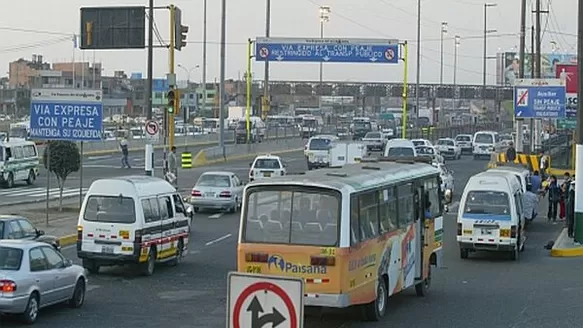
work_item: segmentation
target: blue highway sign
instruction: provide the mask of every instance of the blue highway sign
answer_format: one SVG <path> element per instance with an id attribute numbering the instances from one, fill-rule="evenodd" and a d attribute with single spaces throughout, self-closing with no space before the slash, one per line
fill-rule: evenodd
<path id="1" fill-rule="evenodd" d="M 399 62 L 399 40 L 358 39 L 346 39 L 326 38 L 322 39 L 282 38 L 257 38 L 255 45 L 255 57 L 256 61 L 302 62 L 322 62 L 345 63 L 372 63 L 395 64 Z"/>
<path id="2" fill-rule="evenodd" d="M 102 129 L 103 113 L 102 102 L 103 96 L 101 90 L 65 89 L 33 89 L 31 92 L 30 135 L 31 139 L 50 140 L 89 141 L 98 141 L 102 139 Z"/>
<path id="3" fill-rule="evenodd" d="M 155 92 L 164 92 L 168 91 L 169 87 L 169 83 L 168 83 L 167 79 L 163 78 L 165 79 L 153 79 L 152 82 L 152 91 Z"/>
<path id="4" fill-rule="evenodd" d="M 566 118 L 566 90 L 565 86 L 527 86 L 523 85 L 514 87 L 514 109 L 516 118 Z"/>

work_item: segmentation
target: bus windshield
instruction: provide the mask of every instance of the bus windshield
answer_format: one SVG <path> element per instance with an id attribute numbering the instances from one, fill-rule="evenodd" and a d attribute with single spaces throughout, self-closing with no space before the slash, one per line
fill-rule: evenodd
<path id="1" fill-rule="evenodd" d="M 262 186 L 249 189 L 245 209 L 243 216 L 245 221 L 243 238 L 245 242 L 252 243 L 286 244 L 324 246 L 337 246 L 338 233 L 337 226 L 340 216 L 340 196 L 338 192 L 326 189 L 295 186 Z"/>

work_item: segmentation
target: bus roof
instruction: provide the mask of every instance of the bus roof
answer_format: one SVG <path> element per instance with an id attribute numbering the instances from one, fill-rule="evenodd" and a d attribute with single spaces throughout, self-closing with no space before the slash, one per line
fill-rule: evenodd
<path id="1" fill-rule="evenodd" d="M 262 181 L 251 182 L 248 186 L 271 185 L 299 185 L 328 188 L 338 190 L 347 190 L 355 192 L 372 188 L 389 183 L 397 183 L 423 177 L 435 175 L 438 176 L 441 171 L 430 164 L 411 161 L 400 161 L 387 161 L 369 162 L 346 165 L 340 168 L 310 171 L 305 174 L 299 175 L 290 175 Z"/>

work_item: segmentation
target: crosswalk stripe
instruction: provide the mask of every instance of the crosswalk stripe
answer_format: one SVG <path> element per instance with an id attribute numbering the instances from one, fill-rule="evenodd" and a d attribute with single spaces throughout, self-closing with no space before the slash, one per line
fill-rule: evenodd
<path id="1" fill-rule="evenodd" d="M 0 196 L 11 197 L 20 197 L 24 196 L 29 197 L 33 197 L 37 198 L 46 196 L 46 192 L 47 192 L 46 188 L 30 188 L 28 189 L 22 189 L 16 192 L 8 190 L 4 190 L 0 191 Z M 63 196 L 70 196 L 74 195 L 79 194 L 79 189 L 75 188 L 63 188 Z M 49 188 L 49 197 L 59 197 L 59 188 Z M 88 188 L 83 188 L 81 193 L 85 194 L 88 190 Z"/>
<path id="2" fill-rule="evenodd" d="M 0 195 L 15 196 L 27 195 L 28 194 L 32 192 L 39 192 L 47 189 L 45 188 L 26 188 L 28 189 L 23 189 L 15 191 L 8 190 L 4 190 L 0 191 Z"/>

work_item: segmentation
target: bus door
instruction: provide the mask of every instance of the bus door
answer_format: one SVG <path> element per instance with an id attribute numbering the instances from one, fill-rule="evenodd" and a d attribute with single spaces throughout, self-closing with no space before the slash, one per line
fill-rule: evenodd
<path id="1" fill-rule="evenodd" d="M 426 200 L 425 193 L 423 185 L 419 185 L 421 186 L 417 186 L 415 193 L 415 246 L 415 279 L 419 280 L 423 279 L 423 264 L 424 254 L 423 254 L 425 243 L 425 214 Z"/>

